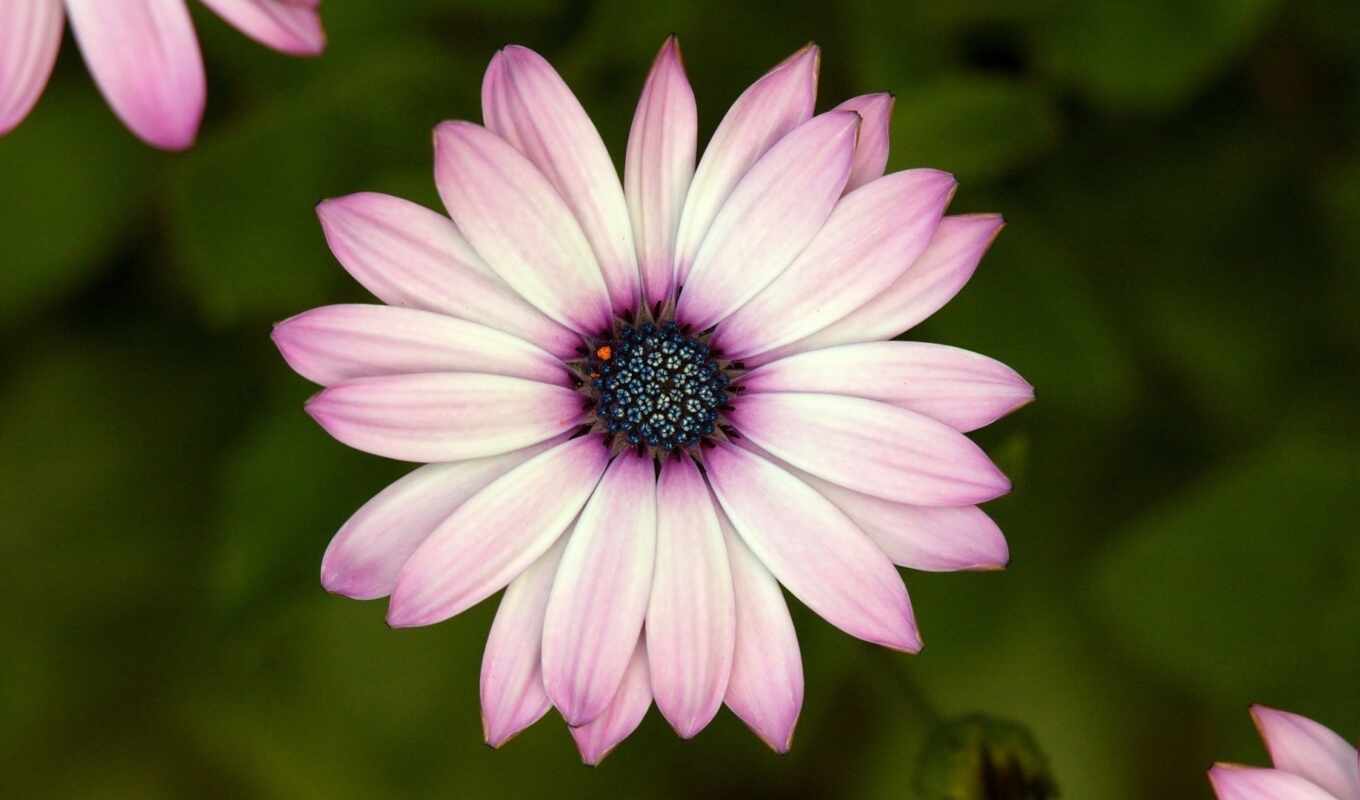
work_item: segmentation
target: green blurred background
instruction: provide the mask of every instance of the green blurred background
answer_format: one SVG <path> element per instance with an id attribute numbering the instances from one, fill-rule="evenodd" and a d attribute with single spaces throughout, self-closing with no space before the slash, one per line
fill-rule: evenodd
<path id="1" fill-rule="evenodd" d="M 317 61 L 289 60 L 254 44 L 195 7 L 211 88 L 199 147 L 185 155 L 163 155 L 136 142 L 105 108 L 69 38 L 46 96 L 28 121 L 0 144 L 0 360 L 0 550 L 9 602 L 0 605 L 1 794 L 11 797 L 294 797 L 495 796 L 912 798 L 921 746 L 939 720 L 977 712 L 1024 722 L 1043 746 L 1065 798 L 1209 797 L 1202 771 L 1215 759 L 1264 761 L 1245 707 L 1261 701 L 1315 716 L 1352 739 L 1360 734 L 1360 413 L 1360 269 L 1360 4 L 1317 0 L 1148 0 L 927 3 L 327 0 L 328 53 Z M 809 38 L 824 47 L 820 108 L 866 90 L 896 91 L 892 167 L 937 166 L 960 178 L 954 211 L 1002 211 L 1011 223 L 961 297 L 911 336 L 977 349 L 1015 366 L 1037 386 L 1038 402 L 978 435 L 1016 482 L 1016 492 L 989 507 L 1012 542 L 1012 568 L 999 574 L 907 575 L 928 647 L 919 657 L 890 654 L 844 636 L 794 604 L 807 670 L 807 700 L 792 754 L 773 756 L 726 711 L 694 741 L 678 741 L 656 713 L 597 771 L 583 767 L 555 716 L 494 753 L 481 744 L 476 679 L 494 600 L 432 629 L 389 631 L 382 607 L 328 596 L 318 587 L 318 560 L 331 533 L 366 499 L 407 468 L 335 444 L 300 409 L 312 388 L 286 368 L 268 340 L 270 323 L 312 306 L 364 297 L 328 254 L 312 209 L 320 198 L 370 188 L 437 205 L 430 174 L 430 128 L 442 118 L 477 118 L 481 71 L 497 46 L 513 41 L 539 49 L 564 72 L 620 160 L 634 103 L 653 53 L 670 31 L 680 34 L 706 137 L 741 88 Z"/>

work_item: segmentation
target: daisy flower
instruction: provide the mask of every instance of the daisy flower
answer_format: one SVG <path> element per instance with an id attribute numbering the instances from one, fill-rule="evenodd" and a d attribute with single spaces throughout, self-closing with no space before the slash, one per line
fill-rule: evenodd
<path id="1" fill-rule="evenodd" d="M 1215 764 L 1209 772 L 1209 779 L 1219 800 L 1360 800 L 1360 756 L 1355 748 L 1330 729 L 1314 721 L 1296 714 L 1258 705 L 1251 708 L 1251 714 L 1271 757 L 1273 768 L 1255 768 L 1232 764 Z"/>
<path id="2" fill-rule="evenodd" d="M 0 136 L 9 132 L 24 119 L 40 97 L 53 68 L 62 37 L 64 17 L 69 16 L 73 33 L 99 89 L 122 122 L 145 143 L 166 150 L 183 150 L 193 145 L 205 105 L 205 76 L 197 39 L 185 0 L 5 0 L 0 5 Z M 200 0 L 241 32 L 276 50 L 295 55 L 320 54 L 326 43 L 318 12 L 320 0 Z"/>
<path id="3" fill-rule="evenodd" d="M 635 729 L 653 701 L 682 738 L 696 735 L 725 703 L 776 751 L 788 749 L 804 692 L 800 653 L 781 585 L 823 618 L 856 637 L 912 653 L 923 646 L 897 564 L 928 570 L 995 569 L 1007 562 L 1005 538 L 977 505 L 1009 491 L 1009 482 L 965 434 L 1032 399 L 1032 389 L 1013 370 L 983 356 L 939 345 L 886 341 L 939 308 L 964 284 L 1003 222 L 997 215 L 942 216 L 956 185 L 943 171 L 915 169 L 884 176 L 891 96 L 866 95 L 814 116 L 819 50 L 810 44 L 760 78 L 728 110 L 696 166 L 697 113 L 674 38 L 662 47 L 642 90 L 629 137 L 622 183 L 589 116 L 554 69 L 531 49 L 507 46 L 491 60 L 482 88 L 484 124 L 446 121 L 434 130 L 436 184 L 452 219 L 394 197 L 363 193 L 323 202 L 317 210 L 333 254 L 384 305 L 324 306 L 280 323 L 272 334 L 285 359 L 301 375 L 324 386 L 306 409 L 332 436 L 354 448 L 423 465 L 376 496 L 341 527 L 324 556 L 321 582 L 332 592 L 355 598 L 390 597 L 387 620 L 398 628 L 444 621 L 505 588 L 485 649 L 481 685 L 485 738 L 497 746 L 556 707 L 591 764 Z"/>

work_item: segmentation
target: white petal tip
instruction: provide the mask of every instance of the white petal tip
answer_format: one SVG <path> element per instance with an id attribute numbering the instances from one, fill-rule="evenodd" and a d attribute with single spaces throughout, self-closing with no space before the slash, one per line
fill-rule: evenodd
<path id="1" fill-rule="evenodd" d="M 569 728 L 584 766 L 596 767 L 617 748 L 621 741 L 610 742 L 606 739 L 601 739 L 594 735 L 595 731 L 587 731 L 574 726 Z"/>
<path id="2" fill-rule="evenodd" d="M 361 601 L 378 599 L 387 596 L 387 592 L 362 577 L 331 570 L 326 570 L 323 565 L 323 571 L 321 577 L 321 584 L 324 590 L 331 594 Z"/>
<path id="3" fill-rule="evenodd" d="M 692 739 L 705 729 L 711 720 L 713 716 L 704 717 L 692 714 L 667 713 L 663 708 L 661 712 L 663 717 L 679 738 L 686 740 Z"/>
<path id="4" fill-rule="evenodd" d="M 1220 763 L 1215 763 L 1207 772 L 1208 779 L 1216 794 L 1221 798 L 1230 796 L 1229 793 L 1235 790 L 1236 774 L 1241 768 L 1235 765 Z"/>
<path id="5" fill-rule="evenodd" d="M 979 476 L 979 495 L 975 501 L 970 501 L 971 505 L 992 501 L 1009 494 L 1013 488 L 1011 480 L 997 467 L 990 465 L 990 469 L 985 473 Z"/>
<path id="6" fill-rule="evenodd" d="M 432 618 L 427 614 L 417 613 L 406 607 L 397 600 L 394 593 L 393 599 L 389 602 L 389 606 L 385 621 L 390 628 L 396 629 L 426 626 L 438 622 L 439 618 Z"/>
<path id="7" fill-rule="evenodd" d="M 773 731 L 768 733 L 756 731 L 758 737 L 777 755 L 785 755 L 791 751 L 797 719 L 789 725 L 787 731 Z"/>
<path id="8" fill-rule="evenodd" d="M 197 129 L 184 133 L 141 133 L 137 134 L 148 144 L 163 151 L 174 153 L 183 152 L 193 148 L 196 141 Z"/>
<path id="9" fill-rule="evenodd" d="M 819 45 L 814 41 L 809 41 L 787 59 L 786 63 L 800 63 L 811 59 L 814 70 L 818 70 L 820 66 L 820 59 L 821 53 Z"/>
<path id="10" fill-rule="evenodd" d="M 924 649 L 924 644 L 918 632 L 913 629 L 904 632 L 899 636 L 878 643 L 887 648 L 895 651 L 913 655 L 919 654 Z"/>
<path id="11" fill-rule="evenodd" d="M 517 735 L 519 731 L 508 731 L 500 729 L 492 729 L 484 718 L 483 723 L 483 735 L 484 743 L 493 750 L 498 749 L 507 743 Z"/>
<path id="12" fill-rule="evenodd" d="M 580 753 L 582 764 L 589 767 L 598 767 L 604 758 L 608 756 L 612 749 L 607 749 L 598 751 L 584 747 L 578 744 L 578 752 Z"/>
<path id="13" fill-rule="evenodd" d="M 303 404 L 304 411 L 316 421 L 321 427 L 329 432 L 329 423 L 327 390 L 323 389 L 309 397 Z"/>

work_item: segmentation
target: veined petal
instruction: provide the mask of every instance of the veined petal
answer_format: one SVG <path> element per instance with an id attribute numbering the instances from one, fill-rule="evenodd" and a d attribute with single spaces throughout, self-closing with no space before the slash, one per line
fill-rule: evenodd
<path id="1" fill-rule="evenodd" d="M 582 395 L 568 388 L 524 379 L 476 373 L 423 373 L 354 379 L 325 389 L 309 400 L 305 409 L 336 439 L 359 450 L 395 459 L 422 462 L 452 461 L 504 453 L 549 439 L 581 423 L 586 415 Z"/>
<path id="2" fill-rule="evenodd" d="M 978 446 L 959 432 L 929 417 L 884 403 L 842 395 L 786 393 L 747 393 L 734 399 L 735 410 L 728 415 L 741 434 L 780 459 L 821 478 L 882 499 L 925 506 L 964 506 L 991 500 L 1009 491 L 1010 483 Z"/>
<path id="3" fill-rule="evenodd" d="M 291 55 L 306 56 L 317 55 L 325 49 L 326 39 L 316 2 L 299 2 L 295 0 L 200 0 L 208 7 L 242 33 L 271 48 Z"/>
<path id="4" fill-rule="evenodd" d="M 606 709 L 592 721 L 569 729 L 585 764 L 596 766 L 621 742 L 635 730 L 644 718 L 652 700 L 649 678 L 647 653 L 643 642 L 639 640 L 618 690 Z"/>
<path id="5" fill-rule="evenodd" d="M 821 229 L 843 191 L 849 172 L 860 118 L 851 112 L 830 112 L 809 120 L 779 141 L 746 173 L 718 212 L 695 258 L 679 297 L 676 314 L 685 323 L 703 330 L 724 319 L 782 273 Z"/>
<path id="6" fill-rule="evenodd" d="M 65 0 L 73 31 L 96 83 L 116 114 L 136 135 L 153 146 L 168 150 L 183 150 L 193 145 L 204 108 L 206 87 L 201 56 L 189 12 L 182 0 L 125 0 L 115 3 L 104 0 Z"/>
<path id="7" fill-rule="evenodd" d="M 918 652 L 922 646 L 905 586 L 891 562 L 847 516 L 816 491 L 781 468 L 747 450 L 723 444 L 705 452 L 705 462 L 712 487 L 729 519 L 747 546 L 789 591 L 830 623 L 858 638 L 907 652 Z"/>
<path id="8" fill-rule="evenodd" d="M 582 725 L 599 717 L 616 694 L 636 646 L 647 609 L 652 580 L 656 535 L 656 484 L 652 459 L 627 452 L 619 455 L 609 467 L 596 492 L 583 509 L 566 548 L 553 588 L 546 614 L 543 647 L 544 684 L 549 697 L 570 726 Z"/>
<path id="9" fill-rule="evenodd" d="M 566 541 L 560 537 L 558 542 L 509 584 L 501 600 L 486 643 L 480 677 L 480 697 L 485 742 L 497 748 L 542 717 L 551 706 L 543 686 L 541 666 L 541 646 L 544 616 L 550 590 Z"/>
<path id="10" fill-rule="evenodd" d="M 275 325 L 272 338 L 293 370 L 316 383 L 328 386 L 361 377 L 432 372 L 475 372 L 516 377 L 570 387 L 571 377 L 557 357 L 519 338 L 479 324 L 423 310 L 377 305 L 347 304 L 316 308 Z"/>
<path id="11" fill-rule="evenodd" d="M 1355 748 L 1330 729 L 1312 720 L 1299 715 L 1256 704 L 1251 709 L 1251 714 L 1271 755 L 1272 762 L 1276 768 L 1304 778 L 1343 800 L 1360 800 L 1360 759 Z"/>
<path id="12" fill-rule="evenodd" d="M 663 464 L 657 490 L 657 537 L 655 567 L 646 624 L 646 641 L 650 659 L 652 691 L 661 712 L 683 739 L 693 737 L 712 720 L 723 700 L 731 668 L 735 627 L 732 580 L 720 525 L 706 483 L 693 461 L 687 456 L 669 459 Z"/>
<path id="13" fill-rule="evenodd" d="M 552 66 L 535 51 L 511 44 L 497 53 L 488 66 L 481 89 L 485 126 L 515 147 L 535 165 L 569 207 L 595 254 L 616 313 L 632 311 L 639 296 L 639 278 L 629 214 L 618 176 L 603 141 L 580 103 Z"/>
<path id="14" fill-rule="evenodd" d="M 386 304 L 435 311 L 501 330 L 538 345 L 559 357 L 569 357 L 580 343 L 580 336 L 542 314 L 497 276 L 465 240 L 449 217 L 402 199 L 378 193 L 359 193 L 324 201 L 316 209 L 331 250 L 348 272 L 361 284 Z"/>
<path id="15" fill-rule="evenodd" d="M 842 345 L 792 355 L 754 369 L 741 380 L 748 392 L 799 392 L 841 394 L 881 401 L 924 414 L 965 432 L 985 426 L 1034 399 L 1033 387 L 1012 369 L 993 359 L 955 347 L 926 343 L 889 341 Z"/>
<path id="16" fill-rule="evenodd" d="M 945 572 L 968 570 L 995 570 L 1004 568 L 1009 560 L 1008 545 L 999 527 L 976 506 L 950 507 L 925 507 L 892 502 L 858 492 L 818 478 L 770 456 L 772 461 L 812 487 L 841 510 L 897 565 L 924 571 Z"/>
<path id="17" fill-rule="evenodd" d="M 823 328 L 879 295 L 896 281 L 925 250 L 957 185 L 951 175 L 936 170 L 919 169 L 895 173 L 878 179 L 841 199 L 820 231 L 782 274 L 720 325 L 712 342 L 729 358 L 742 359 L 800 339 Z"/>
<path id="18" fill-rule="evenodd" d="M 420 545 L 467 500 L 491 482 L 532 457 L 560 443 L 564 438 L 559 438 L 501 455 L 464 461 L 426 465 L 416 469 L 390 485 L 366 503 L 348 519 L 332 539 L 322 560 L 321 583 L 327 591 L 362 600 L 388 596 L 394 589 L 400 569 Z"/>
<path id="19" fill-rule="evenodd" d="M 467 122 L 443 122 L 435 128 L 435 176 L 440 195 L 462 233 L 495 272 L 528 301 L 556 321 L 582 334 L 597 334 L 608 326 L 612 318 L 609 294 L 591 246 L 569 208 L 543 174 L 511 144 L 483 127 Z"/>
<path id="20" fill-rule="evenodd" d="M 0 135 L 4 135 L 17 126 L 28 114 L 36 103 L 50 76 L 61 42 L 64 17 L 61 0 L 11 0 L 0 8 Z"/>
<path id="21" fill-rule="evenodd" d="M 804 682 L 800 650 L 795 629 L 778 582 L 740 538 L 723 512 L 718 511 L 732 574 L 736 620 L 733 663 L 724 703 L 773 750 L 782 754 L 789 750 L 803 700 Z"/>
<path id="22" fill-rule="evenodd" d="M 853 111 L 859 114 L 863 120 L 855 152 L 851 174 L 845 189 L 847 193 L 882 176 L 885 171 L 889 153 L 891 116 L 895 102 L 894 96 L 889 93 L 873 93 L 852 98 L 835 107 L 835 111 Z"/>
<path id="23" fill-rule="evenodd" d="M 803 339 L 748 360 L 752 364 L 762 363 L 794 353 L 848 343 L 891 339 L 925 319 L 947 303 L 967 282 L 984 254 L 1004 225 L 1003 219 L 998 214 L 971 214 L 944 217 L 924 253 L 889 288 L 839 320 Z"/>
<path id="24" fill-rule="evenodd" d="M 676 237 L 675 280 L 678 285 L 686 282 L 692 264 L 715 218 L 738 182 L 761 156 L 788 133 L 811 118 L 815 103 L 821 52 L 814 44 L 808 44 L 760 78 L 735 101 L 714 132 L 699 163 L 685 201 Z"/>
<path id="25" fill-rule="evenodd" d="M 551 547 L 583 507 L 608 463 L 609 453 L 600 435 L 588 435 L 565 442 L 534 457 L 496 479 L 468 499 L 428 537 L 402 567 L 389 606 L 387 622 L 395 628 L 428 625 L 452 617 L 504 587 Z"/>
<path id="26" fill-rule="evenodd" d="M 677 38 L 670 36 L 656 57 L 643 89 L 632 122 L 625 162 L 625 193 L 636 240 L 637 256 L 646 304 L 651 306 L 666 300 L 672 292 L 676 236 L 682 210 L 694 175 L 697 143 L 697 111 L 695 97 L 686 75 Z"/>
<path id="27" fill-rule="evenodd" d="M 1216 764 L 1209 772 L 1209 779 L 1219 800 L 1351 800 L 1347 797 L 1336 797 L 1304 778 L 1278 769 L 1255 768 L 1224 764 Z"/>

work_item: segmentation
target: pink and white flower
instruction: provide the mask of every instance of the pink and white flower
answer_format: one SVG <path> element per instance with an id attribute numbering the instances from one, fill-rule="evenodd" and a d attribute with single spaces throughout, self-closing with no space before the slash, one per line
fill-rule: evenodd
<path id="1" fill-rule="evenodd" d="M 1360 800 L 1360 757 L 1357 750 L 1332 730 L 1303 716 L 1258 705 L 1251 708 L 1251 714 L 1271 756 L 1273 768 L 1257 768 L 1225 763 L 1216 764 L 1209 770 L 1209 778 L 1219 800 Z"/>
<path id="2" fill-rule="evenodd" d="M 296 372 L 324 386 L 306 409 L 335 439 L 389 458 L 426 463 L 366 503 L 337 533 L 322 561 L 325 588 L 356 599 L 389 597 L 388 623 L 396 627 L 429 625 L 449 618 L 505 589 L 484 655 L 481 688 L 485 738 L 498 746 L 554 708 L 565 718 L 586 762 L 595 763 L 635 728 L 653 702 L 682 738 L 699 733 L 725 704 L 776 751 L 788 749 L 803 698 L 802 658 L 781 585 L 823 618 L 856 637 L 909 653 L 923 646 L 898 566 L 937 571 L 1001 568 L 1009 559 L 1005 538 L 977 505 L 1007 492 L 1011 484 L 965 434 L 1032 400 L 1032 388 L 1011 369 L 983 356 L 939 345 L 885 341 L 936 311 L 960 289 L 1003 224 L 999 215 L 943 216 L 956 182 L 943 171 L 916 169 L 885 175 L 891 96 L 867 94 L 815 116 L 819 50 L 810 44 L 771 70 L 735 101 L 696 166 L 697 112 L 675 39 L 664 44 L 641 91 L 621 181 L 589 116 L 553 68 L 534 51 L 512 45 L 495 54 L 482 84 L 485 125 L 449 121 L 435 128 L 435 179 L 450 218 L 391 196 L 365 193 L 324 201 L 317 210 L 333 253 L 349 272 L 385 304 L 316 308 L 277 325 L 273 339 Z"/>
<path id="3" fill-rule="evenodd" d="M 77 42 L 101 92 L 126 127 L 150 145 L 167 150 L 183 150 L 193 145 L 205 105 L 205 77 L 199 46 L 185 0 L 4 0 L 0 5 L 0 136 L 10 132 L 27 116 L 44 89 L 54 65 L 62 37 L 64 19 L 68 16 Z M 200 0 L 205 5 L 248 36 L 278 51 L 299 56 L 320 54 L 326 43 L 318 11 L 320 0 Z"/>

